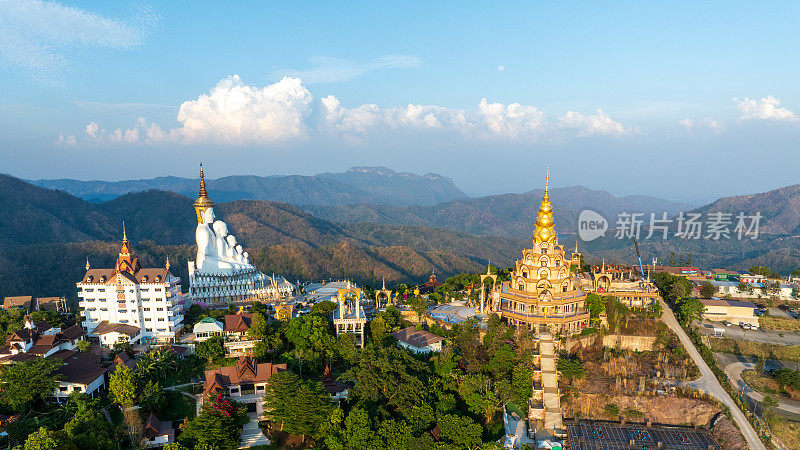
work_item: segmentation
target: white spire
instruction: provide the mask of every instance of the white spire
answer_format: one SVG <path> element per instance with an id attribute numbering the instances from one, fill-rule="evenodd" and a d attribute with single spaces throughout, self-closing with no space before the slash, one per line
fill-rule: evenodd
<path id="1" fill-rule="evenodd" d="M 88 257 L 87 255 L 86 259 L 86 263 L 85 268 L 87 271 L 90 270 L 90 266 L 91 268 Z"/>

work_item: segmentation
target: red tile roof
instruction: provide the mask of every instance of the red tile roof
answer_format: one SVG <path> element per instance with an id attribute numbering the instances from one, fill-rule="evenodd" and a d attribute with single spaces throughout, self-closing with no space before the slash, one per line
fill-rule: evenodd
<path id="1" fill-rule="evenodd" d="M 253 313 L 244 313 L 240 314 L 226 315 L 224 317 L 224 332 L 246 332 L 250 328 L 252 321 Z"/>
<path id="2" fill-rule="evenodd" d="M 229 386 L 250 382 L 265 382 L 276 373 L 287 370 L 287 364 L 257 363 L 253 356 L 240 356 L 235 366 L 222 367 L 217 370 L 209 370 L 205 371 L 205 381 L 204 392 L 210 392 L 216 389 L 223 389 Z"/>
<path id="3" fill-rule="evenodd" d="M 424 330 L 417 330 L 415 327 L 411 326 L 393 333 L 393 336 L 400 341 L 412 346 L 419 348 L 423 348 L 430 345 L 440 342 L 445 339 L 442 337 Z"/>

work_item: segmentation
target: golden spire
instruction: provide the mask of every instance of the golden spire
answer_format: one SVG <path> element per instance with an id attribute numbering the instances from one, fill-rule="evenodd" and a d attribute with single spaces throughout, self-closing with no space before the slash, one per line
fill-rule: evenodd
<path id="1" fill-rule="evenodd" d="M 123 231 L 123 241 L 126 242 L 127 240 L 126 229 L 124 220 L 122 221 Z"/>
<path id="2" fill-rule="evenodd" d="M 213 203 L 209 197 L 207 191 L 204 176 L 203 167 L 201 162 L 200 167 L 200 183 L 199 188 L 198 197 L 194 203 L 194 208 L 195 206 L 198 223 L 202 223 L 203 219 L 202 217 L 205 210 L 213 207 Z"/>
<path id="3" fill-rule="evenodd" d="M 122 223 L 123 229 L 123 234 L 122 245 L 120 253 L 120 257 L 126 256 L 130 256 L 130 249 L 129 242 L 127 237 L 125 224 L 124 219 Z"/>
<path id="4" fill-rule="evenodd" d="M 554 228 L 554 221 L 553 212 L 549 196 L 549 167 L 547 170 L 545 191 L 538 212 L 533 240 L 535 244 L 546 243 L 551 243 L 555 241 L 556 235 Z"/>

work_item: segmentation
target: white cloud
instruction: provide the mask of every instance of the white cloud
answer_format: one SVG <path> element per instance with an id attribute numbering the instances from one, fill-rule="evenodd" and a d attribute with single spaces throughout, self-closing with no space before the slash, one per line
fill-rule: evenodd
<path id="1" fill-rule="evenodd" d="M 385 137 L 387 133 L 428 134 L 433 133 L 449 135 L 459 139 L 519 142 L 533 142 L 550 138 L 561 140 L 565 138 L 602 135 L 621 136 L 635 131 L 622 125 L 601 111 L 587 115 L 572 110 L 551 125 L 543 111 L 531 105 L 491 103 L 485 98 L 481 99 L 476 110 L 462 110 L 433 105 L 409 104 L 404 107 L 381 107 L 375 104 L 365 104 L 350 108 L 343 106 L 339 99 L 331 95 L 316 100 L 297 78 L 285 78 L 276 83 L 263 87 L 247 86 L 236 74 L 221 81 L 206 94 L 182 104 L 177 115 L 178 127 L 167 131 L 141 117 L 132 128 L 106 131 L 96 122 L 88 123 L 85 131 L 90 141 L 98 142 L 151 144 L 165 142 L 180 144 L 214 143 L 236 145 L 287 143 L 322 137 L 340 138 L 350 143 L 361 143 Z"/>
<path id="2" fill-rule="evenodd" d="M 515 140 L 522 138 L 529 140 L 535 140 L 542 134 L 547 123 L 544 113 L 535 107 L 513 103 L 506 106 L 500 103 L 489 103 L 484 97 L 479 104 L 479 111 L 483 122 L 489 135 Z"/>
<path id="3" fill-rule="evenodd" d="M 684 127 L 687 131 L 691 132 L 695 130 L 705 129 L 710 131 L 714 134 L 720 134 L 726 131 L 726 127 L 722 123 L 710 117 L 697 120 L 686 118 L 678 121 L 679 124 Z"/>
<path id="4" fill-rule="evenodd" d="M 309 83 L 342 82 L 352 80 L 372 71 L 384 69 L 413 69 L 421 66 L 421 59 L 415 56 L 394 54 L 385 55 L 367 62 L 358 62 L 344 59 L 328 57 L 313 57 L 309 61 L 313 67 L 308 69 L 300 70 L 279 70 L 273 71 L 273 76 L 277 78 L 290 77 L 299 78 Z"/>
<path id="5" fill-rule="evenodd" d="M 799 118 L 794 112 L 784 107 L 780 106 L 780 100 L 772 95 L 769 95 L 759 100 L 747 98 L 740 100 L 736 98 L 732 99 L 737 103 L 737 107 L 741 113 L 740 119 L 745 120 L 755 120 L 795 121 Z"/>
<path id="6" fill-rule="evenodd" d="M 5 0 L 0 2 L 0 64 L 10 67 L 26 69 L 40 74 L 66 68 L 70 52 L 80 48 L 95 47 L 122 49 L 134 47 L 142 43 L 144 31 L 148 23 L 156 20 L 152 14 L 143 14 L 134 21 L 121 21 L 109 18 L 81 9 L 38 0 Z"/>
<path id="7" fill-rule="evenodd" d="M 56 142 L 56 144 L 64 146 L 73 146 L 77 144 L 77 139 L 75 135 L 68 135 L 60 134 L 58 139 Z"/>
<path id="8" fill-rule="evenodd" d="M 312 97 L 308 90 L 302 85 L 299 79 L 287 77 L 276 83 L 262 88 L 245 85 L 236 74 L 221 81 L 207 94 L 203 94 L 197 99 L 184 102 L 179 109 L 177 119 L 183 126 L 175 131 L 187 142 L 215 141 L 236 143 L 251 142 L 262 142 L 269 143 L 305 137 L 307 129 L 307 119 L 311 111 L 310 105 Z"/>
<path id="9" fill-rule="evenodd" d="M 621 136 L 627 133 L 633 132 L 636 130 L 627 129 L 620 123 L 613 120 L 610 116 L 598 109 L 596 114 L 589 115 L 585 115 L 579 112 L 569 111 L 564 116 L 560 118 L 560 124 L 563 128 L 575 130 L 578 136 L 604 135 L 609 136 Z"/>

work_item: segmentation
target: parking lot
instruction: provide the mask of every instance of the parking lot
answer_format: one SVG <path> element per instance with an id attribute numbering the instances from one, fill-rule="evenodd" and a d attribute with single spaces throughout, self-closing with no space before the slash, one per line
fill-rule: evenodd
<path id="1" fill-rule="evenodd" d="M 743 330 L 739 325 L 726 326 L 722 323 L 718 322 L 705 322 L 698 327 L 701 333 L 713 336 L 720 336 L 719 332 L 715 334 L 715 329 L 725 329 L 720 337 L 725 337 L 731 339 L 743 340 L 782 345 L 800 345 L 800 334 L 796 333 L 761 330 Z M 704 325 L 711 325 L 710 328 Z"/>

